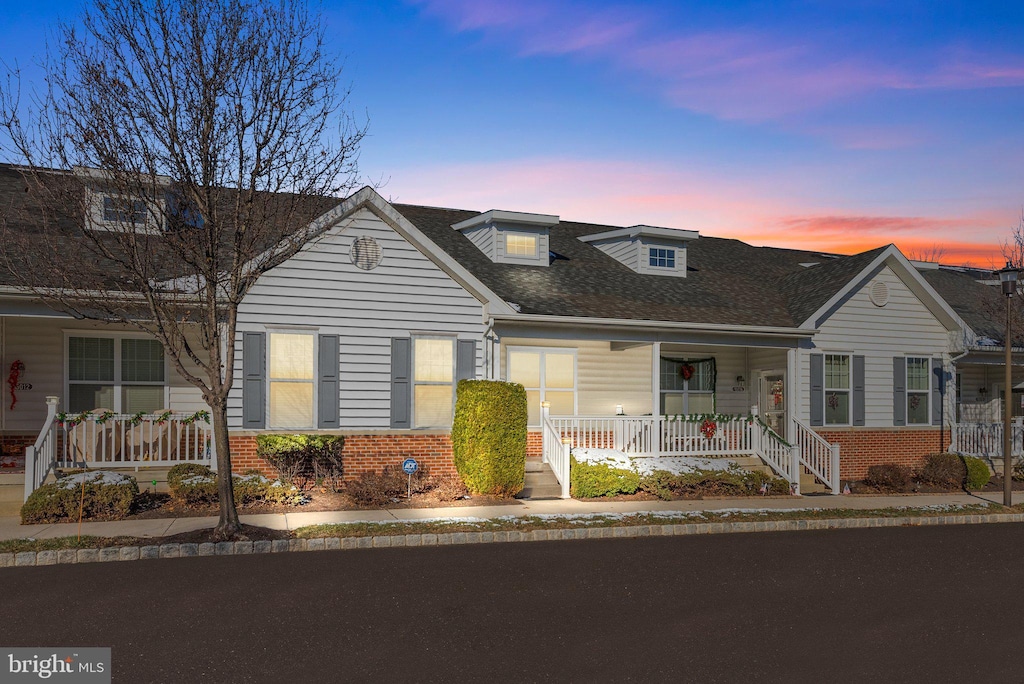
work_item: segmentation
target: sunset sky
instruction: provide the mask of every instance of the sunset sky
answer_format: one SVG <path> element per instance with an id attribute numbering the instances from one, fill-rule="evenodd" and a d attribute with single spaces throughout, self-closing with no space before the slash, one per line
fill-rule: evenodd
<path id="1" fill-rule="evenodd" d="M 1015 3 L 939 2 L 800 2 L 633 3 L 472 0 L 414 0 L 407 2 L 324 2 L 332 47 L 345 55 L 353 110 L 371 123 L 360 162 L 366 179 L 395 201 L 483 210 L 494 208 L 557 214 L 566 220 L 676 227 L 763 244 L 850 253 L 893 242 L 911 256 L 941 247 L 943 263 L 999 264 L 1000 245 L 1020 219 L 1024 196 L 1024 7 Z M 74 19 L 79 2 L 0 2 L 0 61 L 22 65 L 43 51 L 48 29 L 58 17 Z"/>

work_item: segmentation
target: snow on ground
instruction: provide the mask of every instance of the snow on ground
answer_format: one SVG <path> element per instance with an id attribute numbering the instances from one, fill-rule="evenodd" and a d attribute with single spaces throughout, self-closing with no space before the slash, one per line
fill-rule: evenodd
<path id="1" fill-rule="evenodd" d="M 581 448 L 573 448 L 571 454 L 578 462 L 603 465 L 635 471 L 644 476 L 658 470 L 664 470 L 676 475 L 701 470 L 728 470 L 740 468 L 735 462 L 728 459 L 716 459 L 692 457 L 660 457 L 632 456 L 621 451 L 613 449 Z"/>
<path id="2" fill-rule="evenodd" d="M 97 470 L 84 472 L 66 476 L 61 478 L 57 481 L 57 485 L 61 488 L 68 490 L 74 489 L 84 481 L 88 484 L 111 485 L 117 485 L 126 483 L 132 480 L 130 476 L 119 473 L 108 471 Z"/>

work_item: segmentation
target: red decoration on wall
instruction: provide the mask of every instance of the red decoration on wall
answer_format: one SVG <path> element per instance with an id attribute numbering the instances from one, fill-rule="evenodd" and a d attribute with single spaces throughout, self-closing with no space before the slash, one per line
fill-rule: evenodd
<path id="1" fill-rule="evenodd" d="M 10 407 L 11 410 L 14 410 L 17 400 L 15 390 L 19 382 L 20 373 L 26 368 L 20 360 L 15 360 L 11 365 L 8 380 L 9 389 L 12 400 Z"/>
<path id="2" fill-rule="evenodd" d="M 694 366 L 688 363 L 683 363 L 680 368 L 680 373 L 684 380 L 689 381 L 694 374 L 695 370 Z"/>

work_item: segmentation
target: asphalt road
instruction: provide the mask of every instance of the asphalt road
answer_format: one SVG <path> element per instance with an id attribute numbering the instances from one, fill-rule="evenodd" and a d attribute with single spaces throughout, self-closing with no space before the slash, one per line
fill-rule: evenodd
<path id="1" fill-rule="evenodd" d="M 416 549 L 389 549 L 150 561 L 0 570 L 2 644 L 8 646 L 113 646 L 114 682 L 562 681 L 811 682 L 1024 682 L 1024 525 L 995 524 L 978 526 L 856 530 L 508 544 Z"/>

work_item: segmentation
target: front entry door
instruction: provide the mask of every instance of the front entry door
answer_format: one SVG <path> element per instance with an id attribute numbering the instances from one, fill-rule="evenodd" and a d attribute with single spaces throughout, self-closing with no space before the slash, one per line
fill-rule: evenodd
<path id="1" fill-rule="evenodd" d="M 787 422 L 786 405 L 785 371 L 765 371 L 760 374 L 760 383 L 759 413 L 762 420 L 782 438 L 786 440 L 786 426 Z"/>

